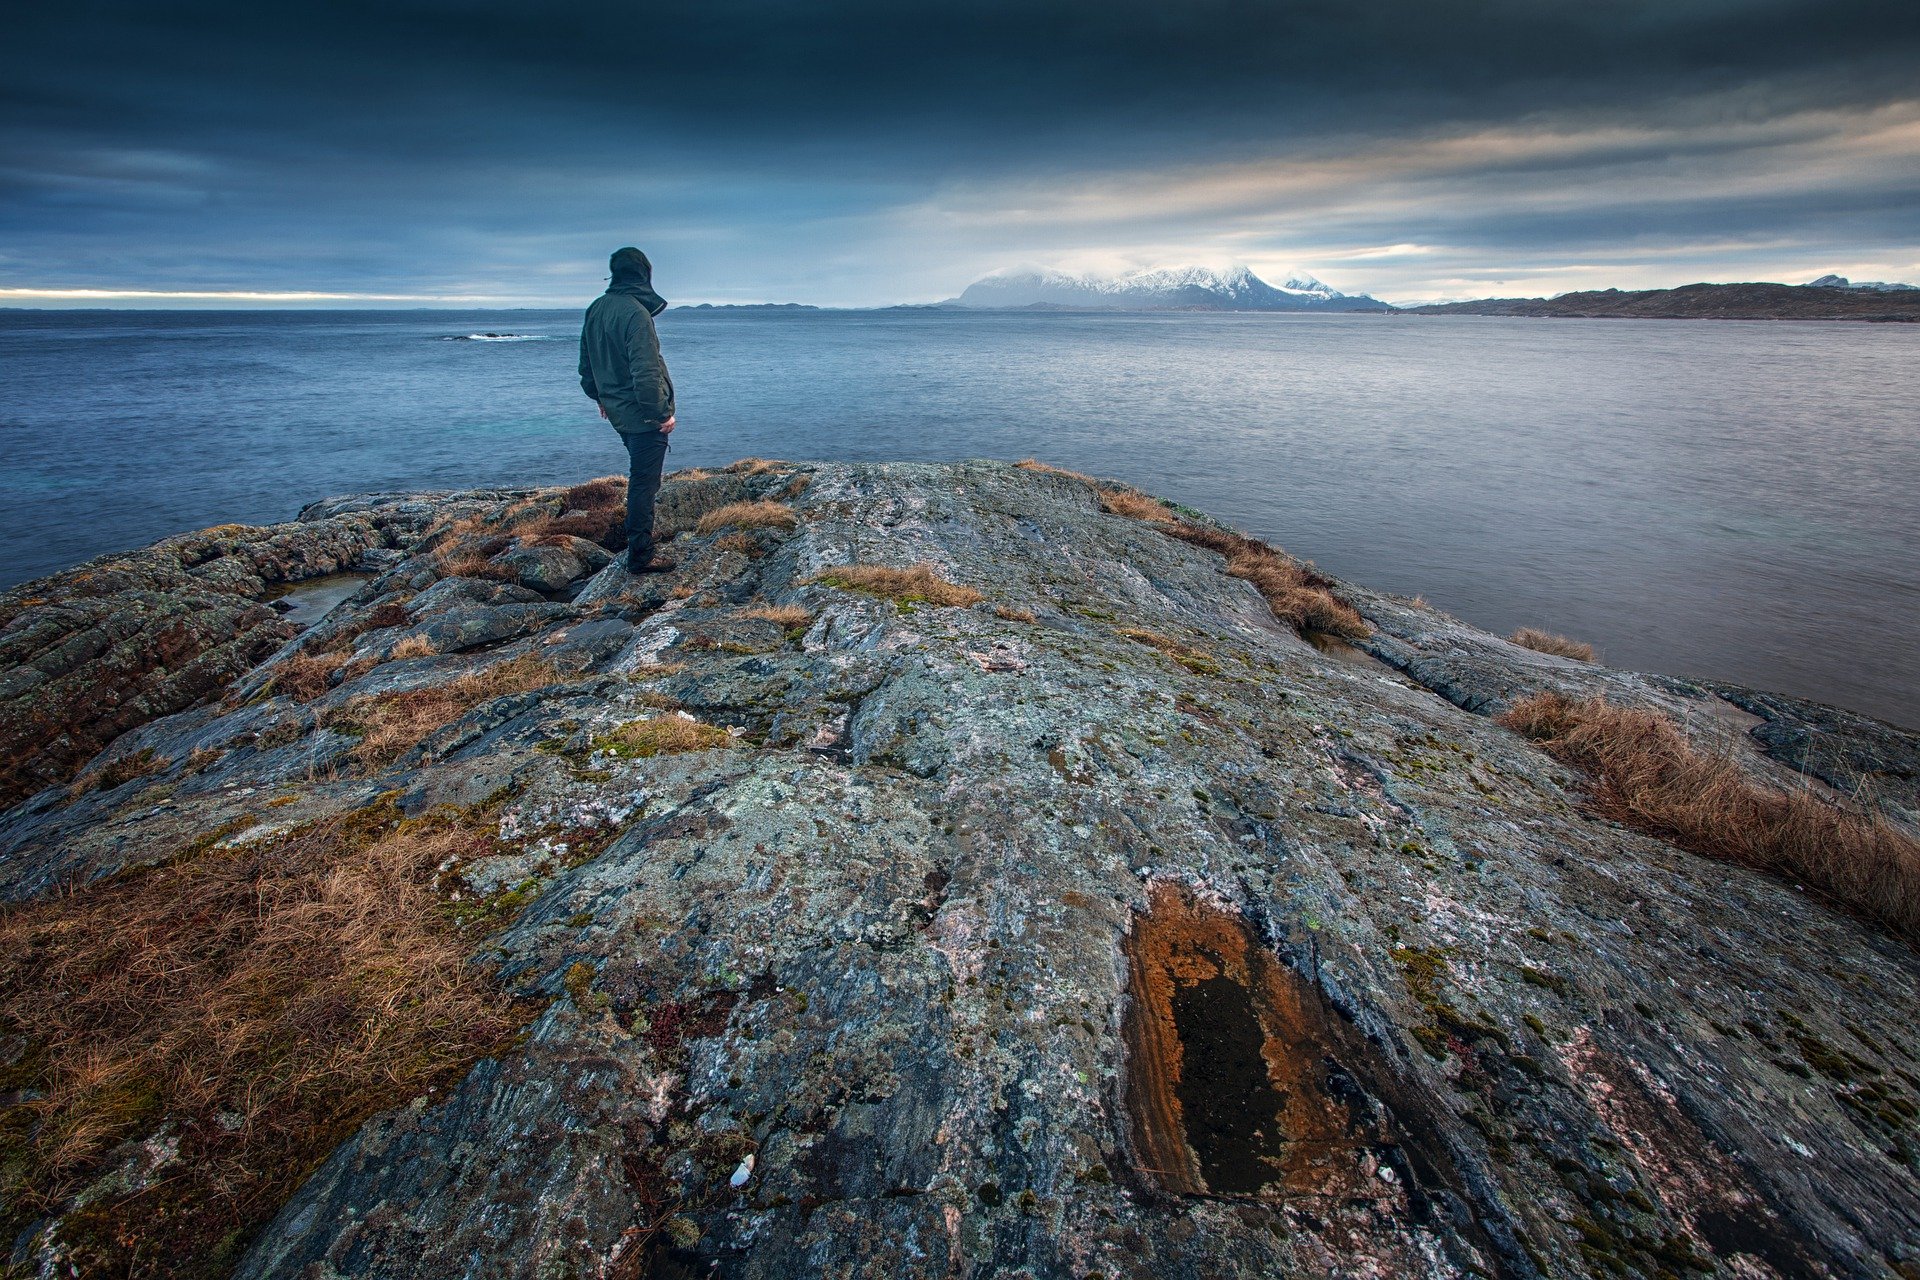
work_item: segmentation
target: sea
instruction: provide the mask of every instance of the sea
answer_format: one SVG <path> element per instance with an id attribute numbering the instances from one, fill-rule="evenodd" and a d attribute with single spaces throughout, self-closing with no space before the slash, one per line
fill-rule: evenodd
<path id="1" fill-rule="evenodd" d="M 1342 577 L 1426 601 L 1496 632 L 1534 625 L 1591 641 L 1610 665 L 1726 680 L 1837 704 L 1920 728 L 1920 326 L 1847 323 L 1601 320 L 1341 315 L 685 310 L 667 311 L 658 324 L 680 402 L 669 467 L 721 464 L 746 454 L 789 459 L 1038 459 L 1121 480 L 1212 513 Z M 0 312 L 0 588 L 194 527 L 287 520 L 307 501 L 342 492 L 568 482 L 624 469 L 624 451 L 575 382 L 579 311 Z"/>

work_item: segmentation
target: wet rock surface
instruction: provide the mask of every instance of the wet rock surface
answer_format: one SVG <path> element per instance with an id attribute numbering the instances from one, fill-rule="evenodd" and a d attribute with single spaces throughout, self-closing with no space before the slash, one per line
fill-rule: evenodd
<path id="1" fill-rule="evenodd" d="M 1283 626 L 1216 554 L 1114 513 L 1073 477 L 977 464 L 771 465 L 669 479 L 660 506 L 678 572 L 634 579 L 613 563 L 555 588 L 516 559 L 499 579 L 448 572 L 511 558 L 527 495 L 461 495 L 464 542 L 418 531 L 364 588 L 305 635 L 272 632 L 192 708 L 146 717 L 81 772 L 98 786 L 40 790 L 0 816 L 0 893 L 14 900 L 391 800 L 407 813 L 482 806 L 509 851 L 447 868 L 448 901 L 495 922 L 479 954 L 515 990 L 551 1001 L 513 1051 L 478 1064 L 452 1092 L 378 1115 L 329 1158 L 253 1240 L 239 1276 L 644 1276 L 1547 1276 L 1920 1276 L 1920 964 L 1911 950 L 1771 877 L 1700 859 L 1586 814 L 1569 772 L 1486 715 L 1544 687 L 1662 706 L 1778 780 L 1807 757 L 1749 728 L 1800 724 L 1899 767 L 1910 738 L 1748 694 L 1609 670 L 1523 650 L 1418 605 L 1340 584 L 1374 629 L 1358 650 L 1320 649 Z M 367 709 L 532 659 L 552 666 L 545 683 L 469 705 L 390 759 L 366 751 Z M 984 599 L 946 608 L 815 581 L 834 566 L 919 564 Z M 753 500 L 789 505 L 797 526 L 693 530 L 704 514 Z M 376 520 L 381 503 L 349 498 L 310 509 L 311 522 Z"/>

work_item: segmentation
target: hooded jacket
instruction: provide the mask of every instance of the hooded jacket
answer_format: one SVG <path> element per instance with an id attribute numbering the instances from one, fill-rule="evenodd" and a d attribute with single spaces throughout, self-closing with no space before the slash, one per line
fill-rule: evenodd
<path id="1" fill-rule="evenodd" d="M 612 280 L 606 292 L 588 308 L 581 337 L 579 372 L 583 393 L 601 404 L 614 428 L 623 433 L 653 432 L 674 415 L 674 391 L 660 350 L 653 318 L 668 305 L 651 287 L 651 264 L 640 250 L 625 247 L 611 257 Z"/>

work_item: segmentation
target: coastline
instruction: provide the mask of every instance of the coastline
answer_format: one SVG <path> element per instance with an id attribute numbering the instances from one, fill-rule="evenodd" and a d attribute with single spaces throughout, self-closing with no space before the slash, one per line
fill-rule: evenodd
<path id="1" fill-rule="evenodd" d="M 1594 1239 L 1636 1267 L 1684 1247 L 1705 1266 L 1834 1267 L 1863 1247 L 1898 1254 L 1911 1182 L 1881 1173 L 1904 1130 L 1852 1107 L 1858 1084 L 1820 1074 L 1839 1051 L 1892 1082 L 1920 993 L 1920 960 L 1897 932 L 1779 875 L 1729 864 L 1601 817 L 1580 774 L 1495 718 L 1551 693 L 1670 719 L 1759 788 L 1829 788 L 1824 806 L 1913 822 L 1913 796 L 1848 770 L 1915 735 L 1522 648 L 1411 600 L 1372 593 L 1136 490 L 1038 464 L 813 464 L 758 460 L 669 478 L 659 510 L 682 570 L 637 580 L 608 563 L 619 485 L 330 499 L 276 530 L 208 531 L 105 565 L 31 622 L 87 682 L 77 603 L 175 595 L 157 563 L 253 602 L 275 563 L 367 572 L 359 591 L 193 704 L 129 729 L 78 773 L 0 814 L 0 888 L 35 947 L 135 945 L 190 903 L 286 903 L 242 912 L 289 951 L 180 954 L 172 994 L 145 989 L 142 964 L 117 965 L 98 998 L 139 1012 L 116 1053 L 190 1052 L 203 1009 L 243 982 L 261 1034 L 329 1008 L 390 1046 L 330 1085 L 327 1125 L 301 1120 L 322 1099 L 273 1094 L 249 1126 L 222 1127 L 226 1098 L 303 1068 L 297 1036 L 265 1060 L 233 1059 L 210 1102 L 175 1093 L 119 1118 L 21 1248 L 46 1264 L 105 1262 L 124 1238 L 191 1252 L 213 1247 L 194 1225 L 226 1193 L 193 1170 L 225 1167 L 266 1210 L 239 1234 L 238 1277 L 292 1274 L 324 1261 L 342 1275 L 433 1276 L 476 1256 L 504 1274 L 610 1260 L 698 1267 L 725 1256 L 767 1275 L 877 1261 L 899 1276 L 947 1275 L 952 1257 L 1062 1276 L 1139 1264 L 1222 1276 L 1292 1271 L 1334 1252 L 1398 1273 L 1585 1272 Z M 398 954 L 346 955 L 300 911 L 361 912 L 389 903 L 365 945 L 404 948 L 477 1035 L 382 1085 L 435 1024 L 354 1004 Z M 1213 1064 L 1316 1145 L 1274 1146 L 1257 1122 L 1210 1114 L 1199 1063 Z M 55 1002 L 18 959 L 0 988 L 30 1039 L 92 1014 Z M 1799 731 L 1854 754 L 1821 762 L 1790 747 Z M 156 922 L 120 932 L 78 929 L 94 917 Z M 63 1071 L 57 1037 L 31 1070 Z M 1310 640 L 1342 617 L 1346 646 Z"/>

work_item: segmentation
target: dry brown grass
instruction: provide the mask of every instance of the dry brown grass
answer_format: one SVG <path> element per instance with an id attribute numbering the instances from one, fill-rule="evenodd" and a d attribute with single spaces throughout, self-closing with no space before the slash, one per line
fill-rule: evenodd
<path id="1" fill-rule="evenodd" d="M 1217 662 L 1204 650 L 1189 646 L 1169 636 L 1143 628 L 1125 626 L 1117 628 L 1118 633 L 1127 638 L 1161 651 L 1188 669 L 1203 674 L 1219 674 L 1220 670 Z"/>
<path id="2" fill-rule="evenodd" d="M 71 799 L 99 790 L 109 790 L 139 778 L 152 776 L 165 770 L 173 763 L 170 759 L 160 756 L 150 747 L 138 752 L 119 757 L 101 766 L 82 773 L 69 784 L 67 794 Z"/>
<path id="3" fill-rule="evenodd" d="M 1180 520 L 1166 528 L 1170 535 L 1220 553 L 1227 559 L 1226 572 L 1251 583 L 1266 600 L 1274 617 L 1301 631 L 1314 631 L 1351 639 L 1365 638 L 1371 631 L 1356 610 L 1333 594 L 1330 583 L 1314 571 L 1255 538 Z"/>
<path id="4" fill-rule="evenodd" d="M 1102 510 L 1125 517 L 1157 524 L 1166 524 L 1175 522 L 1177 518 L 1174 512 L 1156 499 L 1128 490 L 1102 490 L 1097 493 Z"/>
<path id="5" fill-rule="evenodd" d="M 1003 605 L 995 606 L 994 612 L 996 616 L 1004 620 L 1031 624 L 1036 621 L 1036 617 L 1031 611 Z"/>
<path id="6" fill-rule="evenodd" d="M 747 529 L 758 528 L 773 528 L 790 529 L 796 526 L 797 517 L 790 508 L 774 502 L 759 501 L 732 503 L 718 508 L 703 515 L 696 524 L 695 531 L 703 536 L 731 527 Z"/>
<path id="7" fill-rule="evenodd" d="M 541 498 L 526 500 L 508 509 L 502 520 L 522 539 L 532 545 L 562 545 L 561 536 L 577 537 L 617 551 L 625 546 L 625 505 L 627 482 L 623 476 L 611 475 L 593 479 Z M 544 511 L 530 519 L 517 518 L 537 506 Z M 450 532 L 473 533 L 480 529 L 464 530 L 457 523 Z M 491 527 L 483 521 L 479 529 Z"/>
<path id="8" fill-rule="evenodd" d="M 592 510 L 624 506 L 628 484 L 625 477 L 616 474 L 598 477 L 566 489 L 561 496 L 564 509 Z"/>
<path id="9" fill-rule="evenodd" d="M 783 461 L 754 457 L 748 457 L 736 461 L 723 469 L 729 473 L 747 475 L 760 475 L 789 468 L 791 464 Z"/>
<path id="10" fill-rule="evenodd" d="M 780 492 L 780 496 L 791 500 L 798 497 L 805 492 L 811 482 L 811 476 L 803 473 L 795 475 Z"/>
<path id="11" fill-rule="evenodd" d="M 1734 760 L 1698 751 L 1670 718 L 1658 712 L 1613 705 L 1600 698 L 1581 701 L 1556 693 L 1540 693 L 1515 704 L 1498 721 L 1540 743 L 1550 754 L 1588 774 L 1596 807 L 1603 815 L 1667 839 L 1694 853 L 1755 867 L 1804 883 L 1843 908 L 1911 940 L 1920 940 L 1920 841 L 1882 820 L 1847 811 L 1808 792 L 1790 792 L 1753 784 Z"/>
<path id="12" fill-rule="evenodd" d="M 0 1109 L 0 1189 L 10 1229 L 59 1208 L 95 1176 L 115 1144 L 151 1133 L 165 1120 L 179 1139 L 179 1158 L 152 1186 L 133 1196 L 111 1193 L 65 1218 L 62 1232 L 77 1274 L 151 1277 L 225 1275 L 250 1234 L 325 1156 L 370 1116 L 457 1080 L 475 1061 L 504 1047 L 536 1009 L 509 1001 L 469 958 L 474 944 L 453 926 L 432 886 L 436 867 L 493 838 L 449 813 L 409 822 L 384 805 L 238 849 L 214 848 L 0 916 L 0 1026 L 29 1046 L 7 1071 L 8 1104 Z"/>
<path id="13" fill-rule="evenodd" d="M 606 735 L 595 740 L 594 746 L 617 756 L 628 758 L 676 754 L 727 747 L 734 739 L 725 729 L 670 712 L 665 714 L 620 725 Z"/>
<path id="14" fill-rule="evenodd" d="M 1014 463 L 1018 469 L 1059 476 L 1077 481 L 1090 486 L 1097 486 L 1098 482 L 1092 477 L 1082 473 L 1047 464 L 1035 458 L 1030 457 Z"/>
<path id="15" fill-rule="evenodd" d="M 267 688 L 268 693 L 288 695 L 298 702 L 308 702 L 328 692 L 332 675 L 345 666 L 351 654 L 342 650 L 316 654 L 302 652 L 292 655 L 278 666 Z"/>
<path id="16" fill-rule="evenodd" d="M 1532 650 L 1585 662 L 1594 662 L 1597 655 L 1592 645 L 1557 634 L 1532 628 L 1521 628 L 1508 637 L 1512 643 Z"/>
<path id="17" fill-rule="evenodd" d="M 950 582 L 938 575 L 930 564 L 920 563 L 906 569 L 860 564 L 840 566 L 815 575 L 810 581 L 842 589 L 860 591 L 889 598 L 906 603 L 925 603 L 946 607 L 965 607 L 978 603 L 983 597 L 976 589 Z"/>
<path id="18" fill-rule="evenodd" d="M 434 686 L 394 693 L 371 694 L 351 699 L 328 719 L 328 726 L 360 734 L 352 753 L 356 761 L 369 768 L 381 768 L 399 758 L 440 727 L 453 722 L 469 710 L 492 699 L 543 687 L 562 678 L 552 665 L 528 654 Z"/>
<path id="19" fill-rule="evenodd" d="M 1251 582 L 1265 598 L 1275 618 L 1301 631 L 1315 631 L 1350 639 L 1366 638 L 1371 630 L 1357 611 L 1333 594 L 1331 582 L 1261 541 L 1187 520 L 1163 503 L 1136 491 L 1110 488 L 1092 477 L 1028 458 L 1014 464 L 1017 468 L 1071 478 L 1093 487 L 1103 511 L 1149 523 L 1168 535 L 1218 552 L 1228 559 L 1227 572 Z"/>
<path id="20" fill-rule="evenodd" d="M 792 630 L 808 626 L 814 617 L 810 611 L 796 604 L 779 604 L 763 603 L 741 610 L 740 617 L 765 620 L 773 622 L 785 629 Z"/>
<path id="21" fill-rule="evenodd" d="M 437 652 L 432 643 L 424 635 L 416 634 L 405 637 L 395 645 L 389 656 L 395 660 L 432 656 Z"/>
<path id="22" fill-rule="evenodd" d="M 430 539 L 436 538 L 445 541 L 456 541 L 479 533 L 488 528 L 490 523 L 486 517 L 479 515 L 468 515 L 456 518 L 444 518 L 429 528 L 426 536 Z"/>
<path id="23" fill-rule="evenodd" d="M 758 559 L 764 552 L 758 540 L 751 534 L 741 531 L 737 531 L 724 535 L 716 540 L 714 546 L 719 551 L 736 553 Z"/>
<path id="24" fill-rule="evenodd" d="M 440 576 L 496 581 L 512 581 L 516 575 L 510 567 L 495 563 L 493 558 L 506 548 L 511 540 L 504 538 L 489 538 L 477 544 L 463 543 L 444 549 L 436 555 L 436 565 Z"/>

